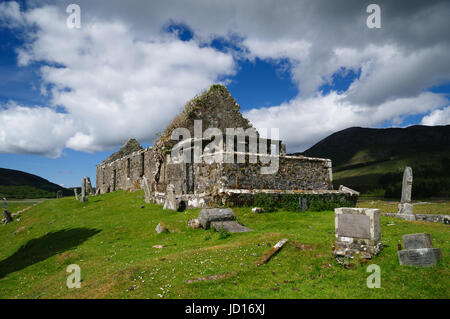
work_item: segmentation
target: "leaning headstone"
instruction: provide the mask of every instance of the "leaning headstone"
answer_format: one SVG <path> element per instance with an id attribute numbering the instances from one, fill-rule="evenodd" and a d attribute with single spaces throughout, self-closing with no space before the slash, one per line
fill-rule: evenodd
<path id="1" fill-rule="evenodd" d="M 94 195 L 94 191 L 92 187 L 91 180 L 90 182 L 90 177 L 87 177 L 86 180 L 86 192 L 91 195 Z"/>
<path id="2" fill-rule="evenodd" d="M 402 188 L 401 201 L 398 207 L 398 213 L 400 217 L 406 220 L 412 221 L 417 220 L 413 212 L 413 206 L 411 203 L 412 184 L 413 180 L 412 169 L 411 167 L 405 167 L 402 183 Z"/>
<path id="3" fill-rule="evenodd" d="M 175 194 L 175 188 L 173 184 L 169 184 L 166 189 L 166 195 L 164 204 L 163 209 L 166 210 L 170 210 L 177 211 L 178 209 L 178 205 Z"/>
<path id="4" fill-rule="evenodd" d="M 199 214 L 198 218 L 200 223 L 204 229 L 208 229 L 210 226 L 211 222 L 218 221 L 228 221 L 237 219 L 235 214 L 231 208 L 212 208 L 210 209 L 202 209 Z"/>
<path id="5" fill-rule="evenodd" d="M 86 193 L 86 180 L 83 176 L 82 180 L 81 191 L 81 196 L 80 200 L 81 202 L 85 202 L 89 200 L 88 199 Z"/>
<path id="6" fill-rule="evenodd" d="M 79 200 L 78 193 L 78 191 L 76 187 L 74 189 L 75 199 L 78 200 Z"/>
<path id="7" fill-rule="evenodd" d="M 351 256 L 358 253 L 363 258 L 371 258 L 379 253 L 383 249 L 383 245 L 381 241 L 381 232 L 380 211 L 377 209 L 361 208 L 335 208 L 335 247 L 334 252 L 335 256 Z"/>
<path id="8" fill-rule="evenodd" d="M 142 186 L 140 186 L 144 189 L 145 197 L 145 202 L 147 203 L 151 203 L 151 191 L 148 182 L 147 178 L 144 176 L 142 179 Z"/>
<path id="9" fill-rule="evenodd" d="M 402 236 L 404 246 L 404 250 L 398 251 L 398 256 L 400 265 L 412 266 L 425 267 L 430 267 L 436 265 L 437 261 L 441 258 L 442 254 L 440 248 L 433 248 L 430 235 L 425 233 L 419 233 L 417 234 L 410 234 Z"/>

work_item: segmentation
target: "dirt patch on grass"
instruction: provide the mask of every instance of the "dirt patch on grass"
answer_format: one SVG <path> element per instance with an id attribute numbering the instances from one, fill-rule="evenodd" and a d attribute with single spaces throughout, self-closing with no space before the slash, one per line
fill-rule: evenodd
<path id="1" fill-rule="evenodd" d="M 230 272 L 232 273 L 225 273 L 212 275 L 195 278 L 186 280 L 185 283 L 189 284 L 192 283 L 203 281 L 211 281 L 223 279 L 228 278 L 235 274 L 235 272 Z"/>
<path id="2" fill-rule="evenodd" d="M 302 243 L 295 241 L 291 241 L 291 243 L 296 249 L 303 250 L 314 250 L 316 249 L 315 245 L 311 245 Z"/>

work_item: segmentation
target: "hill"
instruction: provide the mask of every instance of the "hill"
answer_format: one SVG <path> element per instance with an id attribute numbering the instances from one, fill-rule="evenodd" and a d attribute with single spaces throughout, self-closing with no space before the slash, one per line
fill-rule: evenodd
<path id="1" fill-rule="evenodd" d="M 8 199 L 38 198 L 54 198 L 58 190 L 62 191 L 64 196 L 73 195 L 73 191 L 70 190 L 53 183 L 39 176 L 16 170 L 0 168 L 0 198 L 6 197 Z"/>
<path id="2" fill-rule="evenodd" d="M 450 197 L 450 125 L 444 126 L 423 126 L 417 125 L 404 128 L 394 128 L 378 129 L 355 127 L 349 128 L 335 133 L 322 140 L 301 154 L 306 156 L 330 158 L 333 162 L 334 183 L 336 187 L 343 184 L 366 193 L 371 193 L 388 197 L 399 197 L 403 170 L 405 166 L 412 166 L 414 178 L 413 189 L 413 197 L 419 198 L 428 197 Z"/>
<path id="3" fill-rule="evenodd" d="M 190 209 L 184 212 L 173 212 L 162 209 L 162 205 L 145 204 L 143 190 L 135 192 L 118 191 L 90 197 L 88 202 L 83 203 L 71 197 L 47 200 L 21 214 L 19 219 L 0 228 L 0 298 L 62 298 L 137 298 L 172 299 L 176 298 L 199 299 L 209 298 L 292 299 L 328 298 L 333 299 L 450 298 L 450 282 L 448 226 L 442 223 L 412 222 L 381 216 L 382 238 L 386 245 L 381 254 L 369 262 L 378 264 L 382 270 L 381 289 L 367 289 L 367 261 L 352 260 L 348 270 L 335 260 L 330 249 L 334 242 L 334 215 L 332 211 L 298 213 L 283 211 L 258 214 L 252 213 L 250 207 L 233 208 L 240 222 L 254 231 L 244 233 L 230 233 L 188 228 L 188 220 L 198 217 L 200 209 Z M 434 246 L 442 249 L 443 257 L 435 267 L 417 269 L 398 265 L 397 244 L 405 233 L 430 233 Z M 253 264 L 282 238 L 290 240 L 267 264 L 258 267 Z M 68 275 L 67 266 L 77 264 L 81 270 L 81 289 L 69 289 L 66 285 Z M 159 222 L 165 223 L 170 232 L 157 234 L 153 231 Z M 294 241 L 305 248 L 300 249 L 293 245 Z"/>

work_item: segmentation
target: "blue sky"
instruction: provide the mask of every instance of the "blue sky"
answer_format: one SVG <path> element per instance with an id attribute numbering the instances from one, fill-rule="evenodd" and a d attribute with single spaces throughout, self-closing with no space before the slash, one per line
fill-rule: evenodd
<path id="1" fill-rule="evenodd" d="M 347 1 L 347 11 L 330 16 L 329 9 L 313 3 L 309 16 L 302 16 L 302 8 L 308 1 L 287 1 L 285 11 L 274 10 L 276 3 L 263 9 L 251 0 L 243 5 L 233 1 L 227 4 L 213 2 L 209 8 L 185 7 L 182 1 L 178 6 L 168 7 L 157 1 L 145 4 L 132 1 L 125 9 L 120 1 L 111 1 L 109 6 L 102 7 L 99 1 L 80 1 L 83 20 L 81 30 L 65 30 L 65 4 L 48 1 L 50 7 L 31 0 L 30 5 L 9 1 L 2 4 L 0 16 L 0 139 L 0 167 L 22 170 L 68 187 L 79 185 L 82 176 L 90 176 L 95 184 L 95 166 L 117 149 L 129 138 L 136 137 L 144 146 L 150 146 L 156 133 L 182 108 L 184 102 L 214 83 L 223 82 L 240 105 L 243 113 L 258 127 L 277 127 L 290 152 L 302 151 L 332 133 L 350 126 L 379 127 L 405 126 L 417 124 L 441 125 L 450 123 L 449 95 L 450 91 L 450 77 L 447 35 L 437 32 L 448 25 L 435 25 L 440 15 L 446 2 L 435 1 L 428 8 L 417 4 L 401 14 L 397 6 L 387 3 L 381 6 L 387 12 L 382 30 L 368 30 L 363 23 L 367 15 L 361 2 Z M 411 24 L 409 17 L 425 10 L 430 11 L 429 21 L 416 21 L 417 25 L 409 25 L 417 34 L 408 34 L 398 21 Z M 238 6 L 246 15 L 234 10 Z M 197 18 L 200 10 L 204 19 Z M 361 22 L 356 28 L 350 24 Z"/>

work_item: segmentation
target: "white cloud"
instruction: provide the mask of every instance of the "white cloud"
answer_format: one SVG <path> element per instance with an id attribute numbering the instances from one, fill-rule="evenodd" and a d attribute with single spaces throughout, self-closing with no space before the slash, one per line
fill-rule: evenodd
<path id="1" fill-rule="evenodd" d="M 184 0 L 164 1 L 110 0 L 107 5 L 99 1 L 81 0 L 82 29 L 72 31 L 66 27 L 65 3 L 47 0 L 52 6 L 42 6 L 42 2 L 32 0 L 28 12 L 21 12 L 16 2 L 0 3 L 0 19 L 24 32 L 26 44 L 18 50 L 18 63 L 23 66 L 44 61 L 50 64 L 41 68 L 43 81 L 40 92 L 51 97 L 50 108 L 30 109 L 29 116 L 52 116 L 55 123 L 71 123 L 64 138 L 49 138 L 47 147 L 42 146 L 42 153 L 56 155 L 64 147 L 87 151 L 95 151 L 120 145 L 129 137 L 150 141 L 180 109 L 187 100 L 217 80 L 235 72 L 235 60 L 260 58 L 272 61 L 286 59 L 291 62 L 290 74 L 300 93 L 297 97 L 281 105 L 249 111 L 247 116 L 259 127 L 280 127 L 282 136 L 292 151 L 303 149 L 334 131 L 351 126 L 375 126 L 385 121 L 400 125 L 406 115 L 431 112 L 422 123 L 440 123 L 437 118 L 446 118 L 447 109 L 438 110 L 449 103 L 444 96 L 425 92 L 432 86 L 450 82 L 450 46 L 448 13 L 450 5 L 449 1 L 414 1 L 406 6 L 400 2 L 379 0 L 382 11 L 382 29 L 369 29 L 365 26 L 367 1 L 351 0 L 343 2 L 330 1 L 286 0 L 282 4 L 269 0 L 227 1 L 201 0 L 189 3 Z M 332 80 L 332 75 L 342 68 L 361 71 L 360 78 L 354 81 L 344 94 L 319 95 L 318 88 Z M 217 36 L 233 41 L 234 35 L 241 39 L 236 45 L 246 49 L 233 57 L 231 53 L 221 53 L 206 46 L 210 40 Z M 183 42 L 161 31 L 169 21 L 184 23 L 194 31 L 194 40 Z M 33 141 L 32 130 L 21 133 L 22 152 L 38 152 L 37 148 L 27 148 L 27 136 Z M 9 141 L 16 140 L 17 131 L 9 131 L 0 121 L 0 131 Z M 17 152 L 11 147 L 0 145 L 1 152 Z M 68 112 L 61 116 L 54 110 L 57 105 Z M 48 131 L 54 123 L 43 122 L 43 132 Z M 53 145 L 57 151 L 52 153 L 48 145 Z M 7 111 L 19 117 L 20 112 Z"/>
<path id="2" fill-rule="evenodd" d="M 75 131 L 73 120 L 68 117 L 67 114 L 56 113 L 53 109 L 45 107 L 35 108 L 25 107 L 11 103 L 0 111 L 0 147 L 1 151 L 11 153 L 20 153 L 43 154 L 49 157 L 55 158 L 60 156 L 67 140 Z"/>
<path id="3" fill-rule="evenodd" d="M 444 108 L 439 110 L 436 110 L 432 112 L 428 115 L 423 117 L 421 122 L 423 125 L 427 125 L 431 126 L 436 125 L 449 125 L 450 123 L 450 106 L 448 106 Z"/>
<path id="4" fill-rule="evenodd" d="M 118 21 L 107 22 L 97 19 L 84 23 L 81 29 L 68 29 L 65 24 L 65 15 L 55 7 L 41 7 L 18 15 L 14 10 L 8 17 L 25 21 L 27 27 L 32 26 L 37 29 L 26 29 L 31 40 L 19 50 L 18 63 L 23 66 L 42 61 L 52 63 L 41 67 L 43 83 L 51 93 L 51 108 L 35 108 L 0 111 L 3 117 L 7 115 L 10 123 L 16 123 L 20 119 L 33 124 L 23 126 L 20 131 L 8 129 L 9 125 L 0 120 L 0 127 L 5 139 L 19 143 L 15 149 L 10 143 L 0 145 L 0 152 L 38 152 L 51 156 L 58 155 L 64 147 L 86 151 L 96 151 L 122 144 L 129 137 L 151 142 L 157 132 L 162 130 L 167 123 L 183 106 L 187 100 L 217 81 L 219 76 L 233 74 L 235 66 L 232 56 L 220 52 L 208 47 L 200 47 L 196 41 L 184 42 L 170 36 L 161 36 L 148 41 L 137 39 L 125 23 Z M 44 134 L 55 125 L 65 124 L 69 120 L 72 128 L 61 134 Z M 35 143 L 34 138 L 45 136 L 46 143 Z M 66 114 L 59 114 L 53 109 L 58 106 L 63 107 Z M 39 132 L 34 130 L 38 125 L 43 129 Z M 37 117 L 46 117 L 37 123 Z M 51 145 L 56 152 L 49 151 Z"/>

